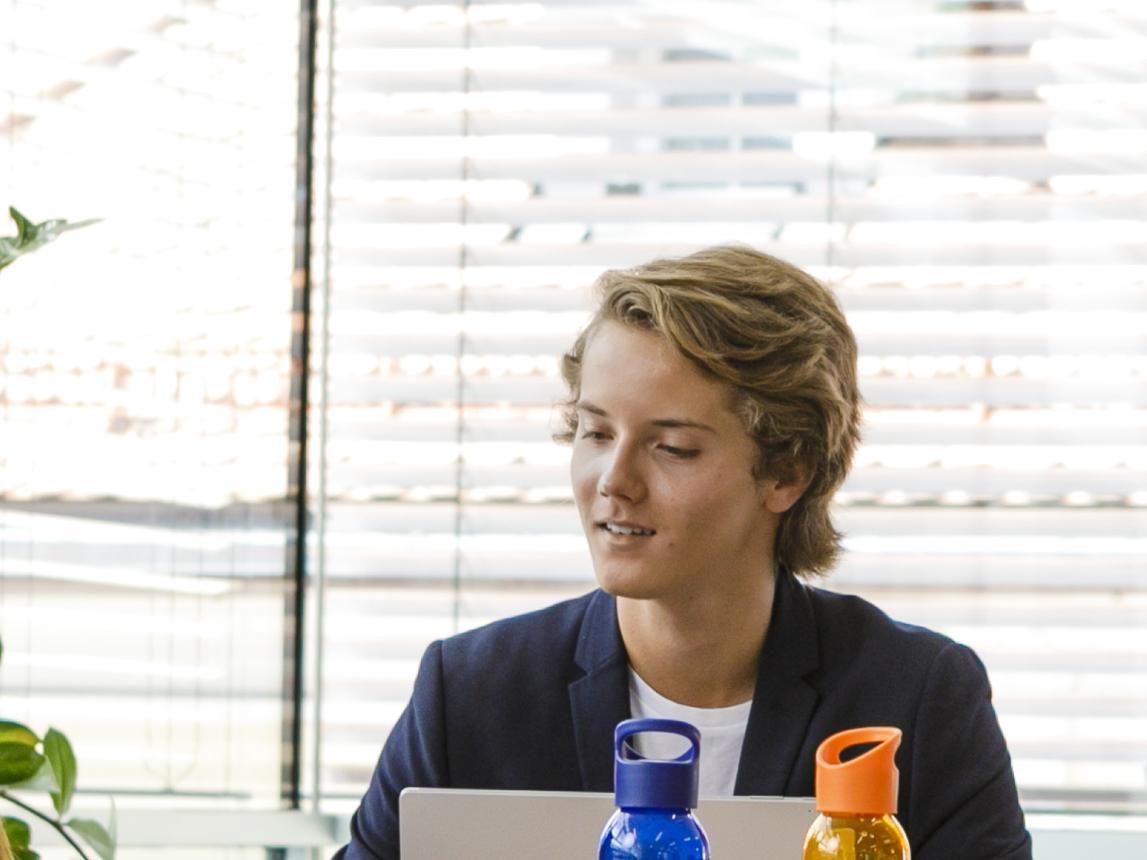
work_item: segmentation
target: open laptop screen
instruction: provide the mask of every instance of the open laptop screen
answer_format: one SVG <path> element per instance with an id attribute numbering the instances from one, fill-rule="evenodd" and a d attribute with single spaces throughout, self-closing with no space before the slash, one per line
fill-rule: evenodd
<path id="1" fill-rule="evenodd" d="M 400 795 L 400 839 L 402 860 L 504 860 L 508 857 L 543 857 L 549 860 L 584 860 L 595 857 L 602 831 L 615 806 L 612 793 L 585 793 L 408 788 Z M 702 799 L 695 813 L 708 836 L 713 857 L 751 857 L 758 860 L 791 860 L 801 856 L 805 834 L 817 815 L 813 799 L 724 797 Z"/>

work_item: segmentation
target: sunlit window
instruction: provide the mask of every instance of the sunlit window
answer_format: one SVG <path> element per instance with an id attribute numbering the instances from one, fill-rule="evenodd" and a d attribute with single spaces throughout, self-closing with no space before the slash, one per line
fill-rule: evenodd
<path id="1" fill-rule="evenodd" d="M 101 218 L 0 271 L 0 633 L 6 650 L 0 676 L 0 714 L 45 732 L 53 724 L 70 736 L 79 760 L 79 785 L 99 818 L 104 793 L 114 794 L 122 811 L 138 806 L 247 807 L 279 803 L 285 529 L 289 320 L 298 24 L 294 6 L 157 2 L 104 5 L 64 0 L 16 0 L 0 4 L 0 197 L 5 209 L 0 235 L 12 235 L 8 204 L 35 220 Z"/>

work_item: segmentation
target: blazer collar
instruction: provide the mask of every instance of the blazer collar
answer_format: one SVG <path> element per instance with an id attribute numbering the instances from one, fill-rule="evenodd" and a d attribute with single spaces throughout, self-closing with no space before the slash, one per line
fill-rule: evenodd
<path id="1" fill-rule="evenodd" d="M 778 572 L 770 625 L 760 660 L 757 681 L 734 788 L 737 795 L 783 795 L 801 747 L 819 694 L 804 679 L 819 667 L 819 652 L 815 618 L 807 590 L 784 568 Z M 573 660 L 585 674 L 568 685 L 582 790 L 604 792 L 613 791 L 613 734 L 617 723 L 630 717 L 627 655 L 619 632 L 615 599 L 599 590 L 593 593 L 583 618 Z"/>
<path id="2" fill-rule="evenodd" d="M 614 760 L 613 740 L 616 724 L 630 717 L 627 655 L 620 635 L 614 598 L 599 590 L 592 594 L 584 616 L 575 649 L 574 660 L 585 674 L 568 685 L 578 760 L 584 791 L 612 792 Z"/>
<path id="3" fill-rule="evenodd" d="M 735 795 L 783 795 L 805 737 L 819 695 L 804 679 L 820 665 L 816 621 L 807 590 L 785 569 L 777 571 L 774 600 L 769 629 L 761 655 L 755 691 L 741 754 L 735 786 Z"/>

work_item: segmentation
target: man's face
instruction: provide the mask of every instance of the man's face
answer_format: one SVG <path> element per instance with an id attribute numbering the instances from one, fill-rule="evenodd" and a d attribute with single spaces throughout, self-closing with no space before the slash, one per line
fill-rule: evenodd
<path id="1" fill-rule="evenodd" d="M 622 597 L 694 600 L 711 598 L 726 590 L 733 594 L 770 576 L 773 540 L 779 520 L 773 484 L 753 477 L 756 446 L 732 408 L 729 386 L 705 377 L 659 334 L 613 322 L 605 322 L 591 335 L 582 360 L 578 421 L 571 459 L 572 486 L 600 585 L 608 592 Z"/>

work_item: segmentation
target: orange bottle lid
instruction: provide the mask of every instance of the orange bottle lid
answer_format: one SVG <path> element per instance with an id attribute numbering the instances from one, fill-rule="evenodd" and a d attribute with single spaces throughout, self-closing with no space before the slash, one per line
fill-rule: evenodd
<path id="1" fill-rule="evenodd" d="M 868 727 L 848 730 L 834 734 L 821 743 L 816 754 L 816 797 L 818 810 L 828 815 L 880 815 L 897 813 L 899 772 L 895 764 L 895 754 L 902 740 L 902 731 L 893 727 Z M 841 755 L 847 749 L 864 743 L 877 745 L 848 761 L 841 761 Z"/>

